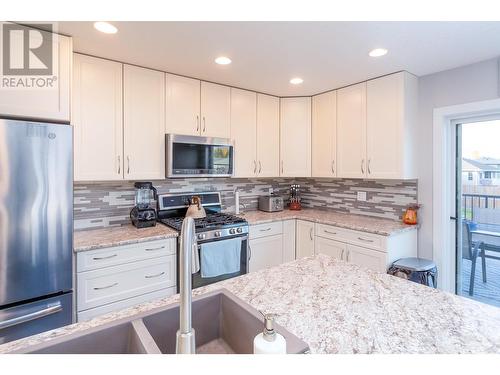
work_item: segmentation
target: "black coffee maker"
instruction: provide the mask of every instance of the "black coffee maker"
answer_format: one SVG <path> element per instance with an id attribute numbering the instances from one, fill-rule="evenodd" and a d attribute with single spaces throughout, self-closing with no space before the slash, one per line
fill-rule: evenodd
<path id="1" fill-rule="evenodd" d="M 138 228 L 143 228 L 155 226 L 157 217 L 156 211 L 152 204 L 152 202 L 156 199 L 157 195 L 156 188 L 153 187 L 152 182 L 134 182 L 135 192 L 135 205 L 129 214 L 133 225 Z"/>

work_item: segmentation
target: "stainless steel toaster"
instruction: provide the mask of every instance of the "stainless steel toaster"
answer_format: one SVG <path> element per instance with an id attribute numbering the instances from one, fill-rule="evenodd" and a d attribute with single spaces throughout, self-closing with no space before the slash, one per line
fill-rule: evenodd
<path id="1" fill-rule="evenodd" d="M 275 212 L 282 211 L 284 208 L 284 202 L 282 197 L 280 196 L 275 195 L 271 195 L 269 196 L 260 196 L 259 199 L 258 206 L 259 210 L 267 212 Z"/>

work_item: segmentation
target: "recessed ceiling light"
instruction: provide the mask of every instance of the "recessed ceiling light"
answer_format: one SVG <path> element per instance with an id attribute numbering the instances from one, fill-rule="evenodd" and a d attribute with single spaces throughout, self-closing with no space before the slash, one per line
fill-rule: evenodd
<path id="1" fill-rule="evenodd" d="M 220 56 L 215 59 L 215 62 L 220 65 L 226 65 L 231 64 L 232 60 L 229 58 L 225 56 Z"/>
<path id="2" fill-rule="evenodd" d="M 296 85 L 303 83 L 303 79 L 298 77 L 297 77 L 290 79 L 290 83 Z"/>
<path id="3" fill-rule="evenodd" d="M 378 48 L 374 49 L 369 52 L 369 56 L 374 57 L 380 57 L 386 55 L 388 52 L 388 50 L 384 48 Z"/>
<path id="4" fill-rule="evenodd" d="M 95 29 L 104 33 L 110 34 L 114 34 L 117 33 L 118 29 L 110 23 L 102 21 L 97 21 L 99 22 L 95 22 L 94 25 Z"/>

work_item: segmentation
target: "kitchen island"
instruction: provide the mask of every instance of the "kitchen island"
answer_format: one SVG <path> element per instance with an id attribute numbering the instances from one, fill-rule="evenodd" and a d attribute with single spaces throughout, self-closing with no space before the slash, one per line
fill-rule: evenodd
<path id="1" fill-rule="evenodd" d="M 384 274 L 372 271 L 322 255 L 298 260 L 197 289 L 193 293 L 197 295 L 220 288 L 225 288 L 257 309 L 278 314 L 277 322 L 309 344 L 312 353 L 500 353 L 500 309 Z M 9 343 L 0 346 L 0 353 L 14 352 L 62 335 L 80 331 L 177 302 L 178 294 L 170 297 L 142 304 L 114 313 L 107 314 L 89 321 L 75 324 Z"/>

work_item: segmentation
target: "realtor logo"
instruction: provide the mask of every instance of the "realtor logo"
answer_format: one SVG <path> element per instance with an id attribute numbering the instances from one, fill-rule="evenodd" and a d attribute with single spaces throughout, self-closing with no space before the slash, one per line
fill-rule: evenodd
<path id="1" fill-rule="evenodd" d="M 57 76 L 53 74 L 58 71 L 56 58 L 58 54 L 56 41 L 57 35 L 53 33 L 53 24 L 49 23 L 24 24 L 2 23 L 1 50 L 2 56 L 0 60 L 2 65 L 0 85 L 0 89 L 20 89 L 57 88 Z"/>

